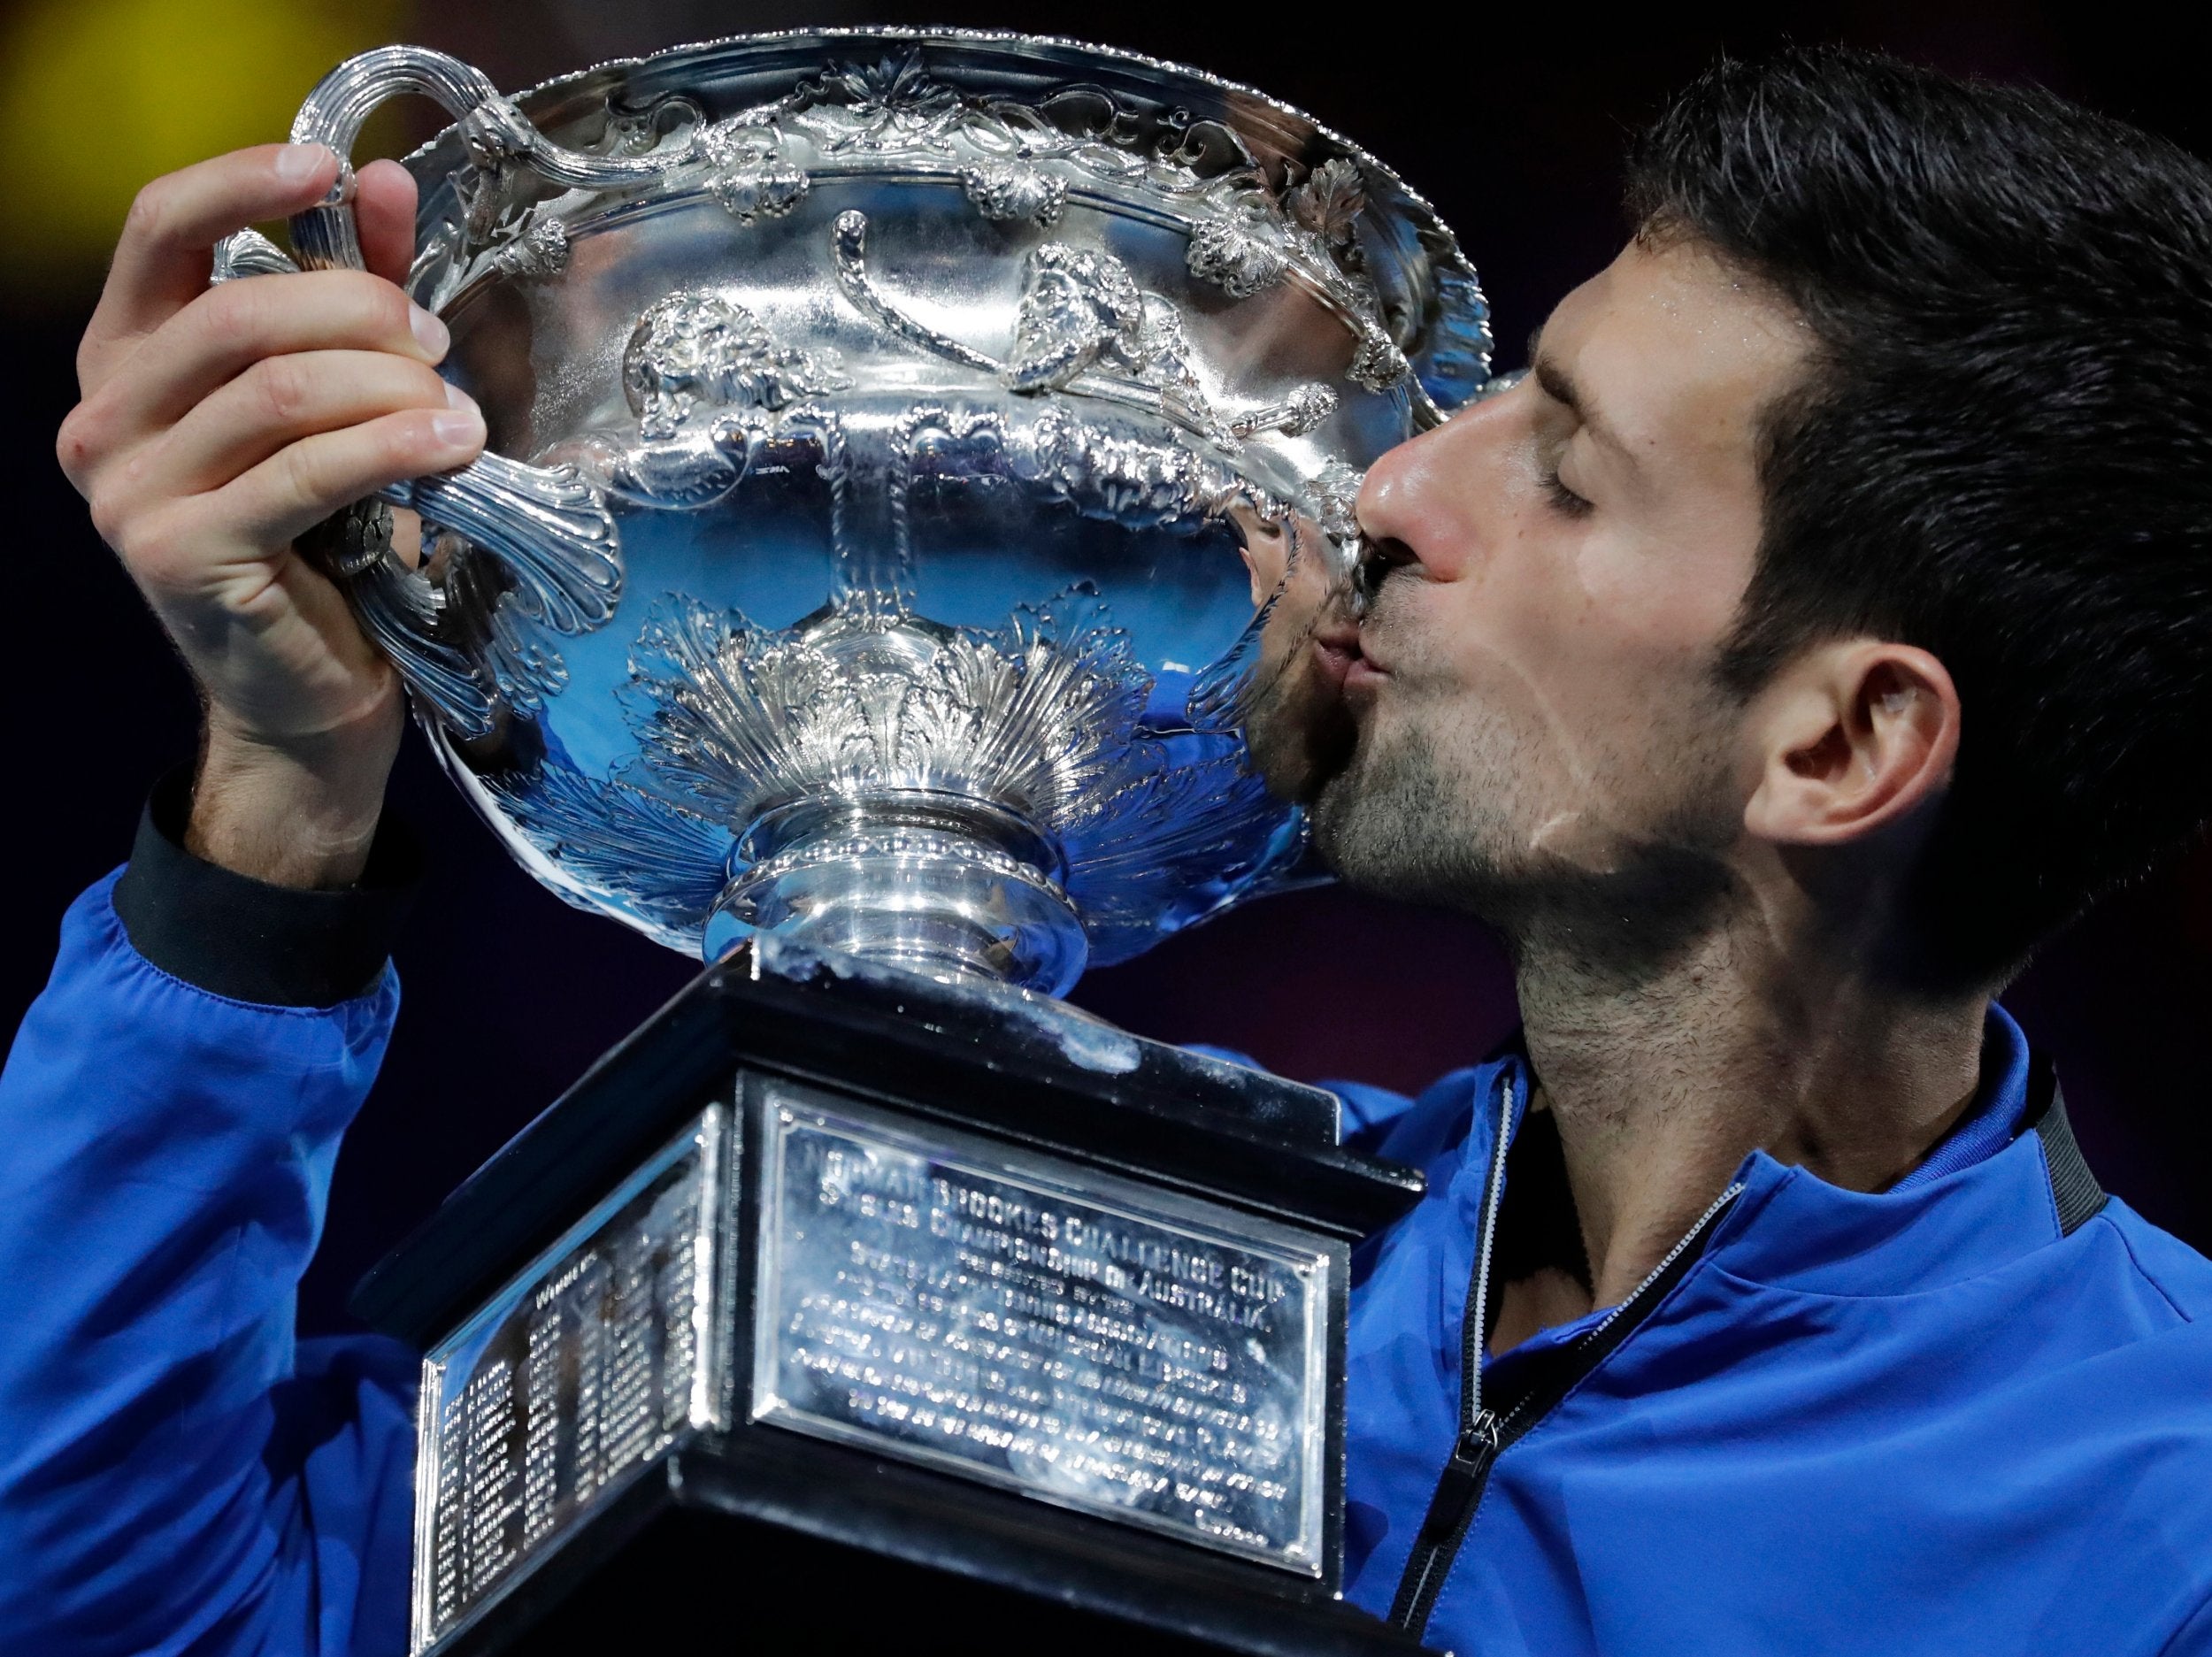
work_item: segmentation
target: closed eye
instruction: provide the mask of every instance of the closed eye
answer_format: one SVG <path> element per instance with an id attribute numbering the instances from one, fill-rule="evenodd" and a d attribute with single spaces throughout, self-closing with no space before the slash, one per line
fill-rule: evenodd
<path id="1" fill-rule="evenodd" d="M 1587 515 L 1593 509 L 1593 503 L 1564 485 L 1555 464 L 1542 472 L 1540 482 L 1554 509 L 1570 518 L 1579 518 Z"/>

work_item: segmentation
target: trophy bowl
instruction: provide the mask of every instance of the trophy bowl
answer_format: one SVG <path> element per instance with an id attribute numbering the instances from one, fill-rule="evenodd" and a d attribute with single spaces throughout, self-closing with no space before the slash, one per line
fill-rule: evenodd
<path id="1" fill-rule="evenodd" d="M 870 29 L 743 37 L 600 67 L 508 100 L 466 65 L 422 49 L 388 47 L 342 65 L 311 96 L 292 134 L 349 154 L 364 118 L 388 96 L 428 94 L 459 119 L 408 161 L 422 187 L 411 293 L 452 329 L 444 372 L 485 408 L 488 453 L 471 468 L 386 492 L 425 519 L 419 562 L 393 550 L 387 509 L 365 502 L 324 538 L 323 558 L 405 678 L 442 763 L 523 864 L 564 897 L 712 960 L 757 931 L 847 955 L 1051 993 L 1286 876 L 1302 855 L 1302 813 L 1255 759 L 1251 731 L 1298 686 L 1311 627 L 1348 592 L 1362 469 L 1477 394 L 1488 376 L 1486 305 L 1451 233 L 1392 172 L 1305 116 L 1240 86 L 1128 53 L 1019 35 Z M 346 171 L 330 202 L 294 221 L 294 252 L 309 267 L 359 264 Z M 269 244 L 233 239 L 218 277 L 281 268 Z"/>

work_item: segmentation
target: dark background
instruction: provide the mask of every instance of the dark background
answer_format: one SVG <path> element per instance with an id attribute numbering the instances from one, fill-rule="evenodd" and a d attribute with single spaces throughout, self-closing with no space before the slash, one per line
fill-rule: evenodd
<path id="1" fill-rule="evenodd" d="M 119 215 L 137 180 L 201 153 L 280 134 L 288 111 L 330 60 L 384 39 L 412 39 L 465 56 L 509 89 L 601 59 L 695 38 L 815 23 L 941 22 L 1071 34 L 1185 61 L 1253 83 L 1355 136 L 1433 198 L 1482 271 L 1499 319 L 1503 368 L 1553 303 L 1618 245 L 1617 159 L 1624 134 L 1717 53 L 1755 54 L 1786 38 L 1874 44 L 1961 73 L 2034 80 L 2212 155 L 2212 127 L 2193 42 L 2116 8 L 1777 4 L 1751 18 L 1674 5 L 1630 15 L 1541 5 L 1510 25 L 1468 7 L 1428 19 L 1401 8 L 1055 7 L 996 4 L 703 4 L 696 0 L 294 4 L 247 0 L 53 0 L 0 10 L 0 359 L 8 475 L 0 648 L 6 721 L 0 1032 L 10 1032 L 46 974 L 59 914 L 77 891 L 122 860 L 149 780 L 190 752 L 196 715 L 188 685 L 52 460 L 52 430 L 75 398 L 72 357 Z M 332 1327 L 349 1284 L 468 1171 L 695 971 L 695 963 L 562 904 L 515 868 L 439 776 L 412 733 L 392 788 L 395 808 L 432 848 L 433 872 L 397 954 L 406 1002 L 386 1068 L 342 1156 L 325 1248 L 303 1296 L 306 1327 Z M 1263 901 L 1085 981 L 1076 999 L 1140 1032 L 1238 1046 L 1293 1077 L 1354 1077 L 1409 1088 L 1479 1055 L 1513 1024 L 1510 986 L 1494 946 L 1475 924 L 1325 889 Z M 2081 1141 L 2106 1186 L 2201 1247 L 2212 1247 L 2212 1091 L 2197 1060 L 2198 1010 L 2212 984 L 2212 858 L 2200 855 L 2138 885 L 2053 943 L 2005 1000 L 2058 1062 Z"/>

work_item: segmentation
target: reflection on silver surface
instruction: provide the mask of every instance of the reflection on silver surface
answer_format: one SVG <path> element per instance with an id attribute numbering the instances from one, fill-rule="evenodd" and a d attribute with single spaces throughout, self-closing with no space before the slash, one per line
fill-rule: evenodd
<path id="1" fill-rule="evenodd" d="M 1232 1210 L 780 1085 L 766 1103 L 752 1406 L 755 1418 L 847 1441 L 1309 1575 L 1321 1573 L 1329 1283 L 1344 1267 L 1342 1247 Z"/>
<path id="2" fill-rule="evenodd" d="M 721 1424 L 727 1335 L 716 1277 L 733 1142 L 726 1109 L 712 1106 L 426 1357 L 419 1412 L 412 1651 L 421 1652 L 542 1556 L 565 1530 L 689 1429 Z"/>
<path id="3" fill-rule="evenodd" d="M 846 952 L 1052 991 L 1277 878 L 1300 854 L 1302 818 L 1253 776 L 1246 741 L 1322 606 L 1341 602 L 1360 469 L 1472 395 L 1488 374 L 1487 309 L 1448 229 L 1388 169 L 1294 111 L 1194 71 L 1057 40 L 874 29 L 736 39 L 603 67 L 510 101 L 465 64 L 418 48 L 385 47 L 339 67 L 309 98 L 294 134 L 347 151 L 372 108 L 398 93 L 428 94 L 458 119 L 411 163 L 423 184 L 411 289 L 453 327 L 448 372 L 485 405 L 496 455 L 393 492 L 433 525 L 423 567 L 407 568 L 365 521 L 327 563 L 410 682 L 449 770 L 532 872 L 573 901 L 710 955 L 762 928 Z M 306 266 L 359 263 L 345 186 L 293 226 Z M 1279 524 L 1288 562 L 1247 572 L 1239 525 Z M 227 279 L 280 269 L 266 245 L 240 241 L 217 264 Z"/>

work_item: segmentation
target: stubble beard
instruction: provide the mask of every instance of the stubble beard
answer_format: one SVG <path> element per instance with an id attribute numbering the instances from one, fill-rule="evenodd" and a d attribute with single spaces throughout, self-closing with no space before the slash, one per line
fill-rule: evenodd
<path id="1" fill-rule="evenodd" d="M 1656 808 L 1647 830 L 1620 837 L 1607 867 L 1597 870 L 1537 846 L 1520 821 L 1542 810 L 1531 768 L 1546 763 L 1494 717 L 1448 731 L 1449 742 L 1438 740 L 1439 721 L 1402 706 L 1388 724 L 1371 708 L 1341 766 L 1319 786 L 1311 810 L 1316 843 L 1325 861 L 1349 885 L 1388 897 L 1468 912 L 1495 928 L 1524 969 L 1544 963 L 1617 986 L 1646 982 L 1717 924 L 1738 884 L 1723 855 L 1738 823 L 1709 731 L 1684 730 L 1665 740 L 1674 762 L 1661 773 L 1680 779 L 1673 798 Z M 1412 687 L 1395 684 L 1386 694 L 1403 697 Z"/>

